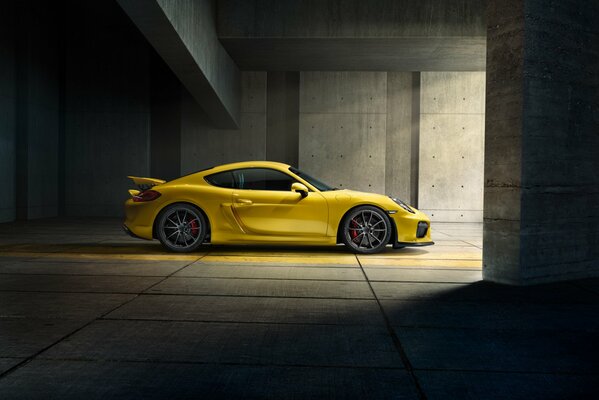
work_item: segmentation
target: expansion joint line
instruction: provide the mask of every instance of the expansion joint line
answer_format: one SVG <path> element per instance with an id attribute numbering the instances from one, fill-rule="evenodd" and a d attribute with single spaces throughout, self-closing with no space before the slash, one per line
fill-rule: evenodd
<path id="1" fill-rule="evenodd" d="M 395 332 L 385 311 L 376 293 L 373 288 L 371 283 L 357 255 L 355 257 L 374 298 L 377 303 L 383 318 L 386 327 L 394 346 L 400 357 L 405 368 L 413 382 L 420 400 L 426 400 L 426 396 L 415 374 L 414 369 L 404 349 L 398 336 Z"/>
<path id="2" fill-rule="evenodd" d="M 26 358 L 17 364 L 10 368 L 0 374 L 0 380 L 29 363 L 37 357 L 45 352 L 54 346 L 76 334 L 96 321 L 104 319 L 107 315 L 128 304 L 150 289 L 154 287 L 190 265 L 198 261 L 207 255 L 203 255 L 179 268 L 166 276 L 161 280 L 148 287 L 139 293 L 134 293 L 134 296 L 129 299 L 105 312 L 99 316 L 91 319 L 86 323 L 62 337 L 52 343 Z M 58 294 L 61 292 L 55 292 Z"/>

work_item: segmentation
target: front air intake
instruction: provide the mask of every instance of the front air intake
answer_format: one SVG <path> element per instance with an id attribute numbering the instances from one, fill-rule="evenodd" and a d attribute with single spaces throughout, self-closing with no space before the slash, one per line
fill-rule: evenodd
<path id="1" fill-rule="evenodd" d="M 417 234 L 417 238 L 422 238 L 426 236 L 429 226 L 427 222 L 421 221 L 419 223 L 418 221 Z"/>

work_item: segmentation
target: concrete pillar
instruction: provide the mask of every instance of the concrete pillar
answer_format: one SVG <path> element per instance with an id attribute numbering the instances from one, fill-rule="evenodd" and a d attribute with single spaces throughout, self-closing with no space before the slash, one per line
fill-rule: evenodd
<path id="1" fill-rule="evenodd" d="M 413 104 L 414 75 L 417 75 L 419 85 L 419 73 L 392 71 L 387 73 L 387 98 L 386 131 L 385 176 L 385 193 L 395 196 L 413 205 L 417 204 L 417 184 L 413 185 L 417 179 L 417 172 L 418 150 L 417 143 L 413 143 L 414 139 L 418 140 L 418 125 L 412 123 L 417 121 L 413 116 L 419 104 Z M 416 98 L 419 103 L 419 92 Z"/>
<path id="2" fill-rule="evenodd" d="M 267 126 L 266 149 L 266 159 L 270 161 L 278 161 L 287 163 L 293 165 L 297 165 L 298 161 L 299 129 L 299 72 L 286 72 L 274 71 L 267 73 Z"/>
<path id="3" fill-rule="evenodd" d="M 23 220 L 57 216 L 58 211 L 58 179 L 60 75 L 60 34 L 54 27 L 59 19 L 59 8 L 39 0 L 31 0 L 18 3 L 16 21 L 16 90 L 15 94 L 16 106 L 16 217 Z"/>
<path id="4" fill-rule="evenodd" d="M 586 277 L 599 276 L 599 3 L 582 1 L 493 0 L 488 2 L 488 24 L 485 161 L 485 194 L 483 276 L 486 280 L 521 285 Z"/>
<path id="5" fill-rule="evenodd" d="M 14 27 L 16 12 L 14 2 L 0 2 L 0 9 L 0 188 L 0 223 L 14 220 L 16 216 L 15 192 L 16 144 L 16 77 L 17 73 L 15 60 L 16 54 L 16 41 Z"/>

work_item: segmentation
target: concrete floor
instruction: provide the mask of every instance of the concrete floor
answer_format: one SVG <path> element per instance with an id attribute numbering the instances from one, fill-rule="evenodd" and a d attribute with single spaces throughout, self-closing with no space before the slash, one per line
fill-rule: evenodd
<path id="1" fill-rule="evenodd" d="M 121 233 L 119 220 L 95 219 L 87 220 L 44 220 L 0 225 L 0 398 L 106 399 L 111 398 L 244 398 L 300 399 L 313 398 L 551 399 L 593 396 L 598 390 L 599 279 L 523 288 L 481 283 L 481 224 L 434 224 L 432 232 L 437 245 L 420 249 L 391 250 L 378 255 L 357 257 L 339 249 L 209 247 L 190 256 L 165 253 L 158 243 L 133 240 Z"/>

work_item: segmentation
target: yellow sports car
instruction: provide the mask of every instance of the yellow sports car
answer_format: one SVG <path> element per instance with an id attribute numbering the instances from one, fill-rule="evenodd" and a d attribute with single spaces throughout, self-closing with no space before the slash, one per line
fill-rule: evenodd
<path id="1" fill-rule="evenodd" d="M 150 240 L 156 238 L 171 252 L 192 252 L 204 243 L 221 244 L 278 244 L 333 245 L 344 243 L 349 250 L 358 253 L 379 253 L 390 243 L 394 248 L 431 245 L 430 220 L 426 215 L 396 198 L 378 194 L 335 189 L 291 166 L 277 162 L 254 161 L 228 164 L 207 169 L 167 182 L 159 179 L 130 177 L 139 188 L 129 191 L 131 198 L 125 202 L 126 219 L 123 229 L 132 236 Z"/>

